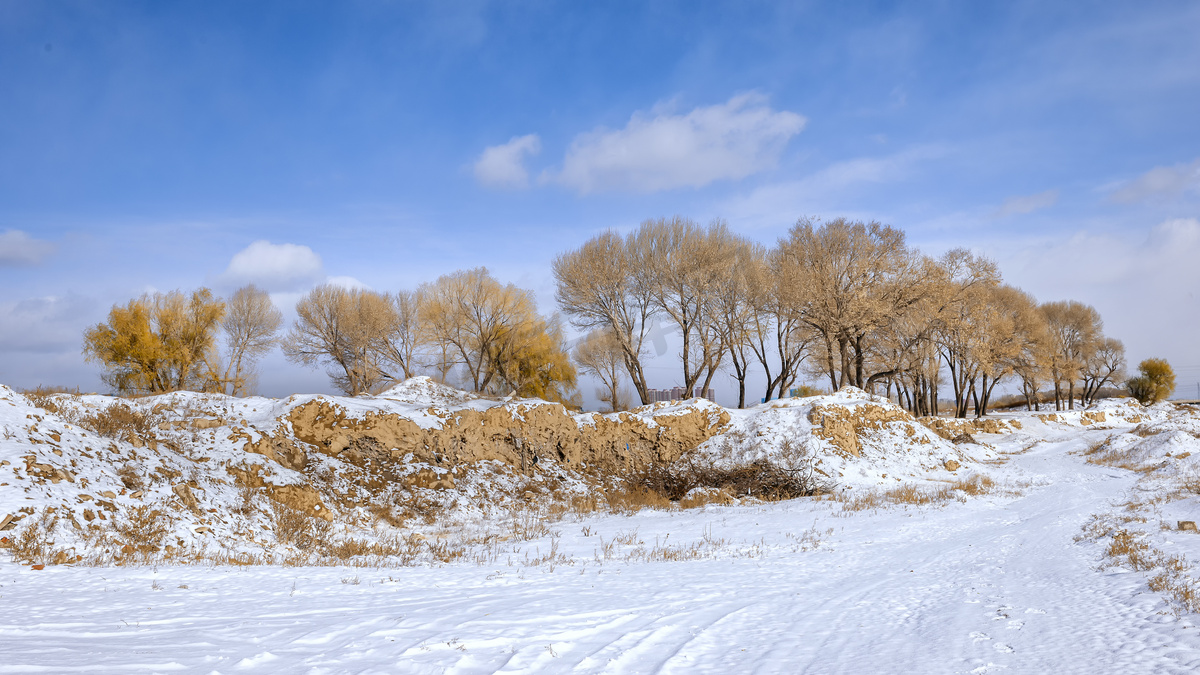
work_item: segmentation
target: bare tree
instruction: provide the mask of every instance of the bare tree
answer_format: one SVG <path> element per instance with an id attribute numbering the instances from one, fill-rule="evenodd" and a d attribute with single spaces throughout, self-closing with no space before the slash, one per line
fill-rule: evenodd
<path id="1" fill-rule="evenodd" d="M 728 261 L 731 269 L 717 277 L 710 299 L 714 321 L 738 385 L 738 408 L 745 408 L 746 379 L 749 373 L 756 313 L 755 297 L 765 277 L 766 249 L 760 245 L 741 238 L 736 238 L 734 254 Z"/>
<path id="2" fill-rule="evenodd" d="M 652 299 L 651 289 L 639 282 L 634 268 L 630 239 L 609 230 L 594 237 L 576 250 L 558 256 L 553 263 L 557 303 L 575 326 L 582 328 L 608 328 L 619 342 L 627 371 L 642 404 L 649 403 L 648 389 L 642 359 L 650 329 L 658 310 Z"/>
<path id="3" fill-rule="evenodd" d="M 273 304 L 268 293 L 252 284 L 236 290 L 226 302 L 226 313 L 220 324 L 225 338 L 225 367 L 217 385 L 224 393 L 234 396 L 243 396 L 249 393 L 256 375 L 255 365 L 260 358 L 274 348 L 278 341 L 277 334 L 283 322 L 282 314 Z"/>
<path id="4" fill-rule="evenodd" d="M 1094 402 L 1101 389 L 1110 383 L 1115 384 L 1125 381 L 1125 370 L 1126 364 L 1124 344 L 1115 338 L 1104 337 L 1099 341 L 1086 360 L 1082 370 L 1083 402 L 1088 405 Z"/>
<path id="5" fill-rule="evenodd" d="M 567 401 L 567 391 L 574 387 L 576 374 L 564 347 L 561 328 L 556 317 L 546 320 L 538 314 L 532 294 L 511 284 L 504 285 L 495 280 L 484 267 L 445 275 L 419 289 L 419 314 L 422 331 L 443 361 L 439 368 L 446 373 L 451 365 L 463 365 L 474 391 L 499 393 L 504 392 Z"/>
<path id="6" fill-rule="evenodd" d="M 684 217 L 644 221 L 631 237 L 634 267 L 640 285 L 644 287 L 659 309 L 679 327 L 682 340 L 680 359 L 682 363 L 684 398 L 689 398 L 703 377 L 705 390 L 722 360 L 725 351 L 714 299 L 718 285 L 732 276 L 737 242 L 724 222 L 717 220 L 705 228 Z"/>
<path id="7" fill-rule="evenodd" d="M 593 375 L 599 379 L 603 385 L 596 392 L 600 401 L 608 404 L 611 411 L 615 412 L 628 409 L 629 403 L 626 396 L 622 391 L 622 378 L 627 375 L 623 350 L 618 339 L 610 331 L 603 329 L 595 329 L 587 334 L 577 345 L 574 354 L 574 358 L 584 372 Z"/>
<path id="8" fill-rule="evenodd" d="M 413 376 L 417 369 L 416 354 L 422 343 L 422 336 L 419 315 L 420 298 L 418 293 L 407 291 L 401 291 L 384 296 L 390 307 L 390 319 L 385 332 L 372 336 L 373 340 L 371 347 L 379 356 L 381 364 L 389 365 L 394 372 L 388 376 L 394 380 L 407 379 Z"/>
<path id="9" fill-rule="evenodd" d="M 1071 300 L 1045 303 L 1040 308 L 1045 318 L 1050 338 L 1049 369 L 1054 383 L 1056 410 L 1061 410 L 1063 402 L 1063 385 L 1067 384 L 1066 401 L 1069 409 L 1074 409 L 1075 385 L 1081 376 L 1086 363 L 1102 337 L 1102 320 L 1095 308 L 1077 301 Z"/>
<path id="10" fill-rule="evenodd" d="M 332 285 L 324 285 L 314 288 L 297 303 L 297 320 L 281 343 L 284 353 L 289 360 L 312 367 L 325 363 L 334 385 L 351 396 L 375 390 L 390 377 L 381 367 L 379 355 L 374 348 L 382 335 L 386 335 L 394 321 L 390 304 L 382 294 L 360 289 L 348 289 Z"/>
<path id="11" fill-rule="evenodd" d="M 849 383 L 862 388 L 871 377 L 865 371 L 870 337 L 888 323 L 905 314 L 929 292 L 930 263 L 906 245 L 903 231 L 876 223 L 851 222 L 840 218 L 818 226 L 810 219 L 801 219 L 778 244 L 781 272 L 791 278 L 793 287 L 803 289 L 803 296 L 790 298 L 788 310 L 817 332 L 824 348 L 825 368 L 834 390 Z"/>

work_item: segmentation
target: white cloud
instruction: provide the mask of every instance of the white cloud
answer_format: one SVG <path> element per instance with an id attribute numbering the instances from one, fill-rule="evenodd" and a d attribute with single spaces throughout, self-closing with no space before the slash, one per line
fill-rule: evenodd
<path id="1" fill-rule="evenodd" d="M 326 278 L 324 283 L 332 286 L 336 286 L 348 290 L 370 290 L 369 286 L 356 278 L 349 276 L 334 276 Z"/>
<path id="2" fill-rule="evenodd" d="M 1143 201 L 1154 198 L 1178 196 L 1186 190 L 1200 189 L 1200 159 L 1187 164 L 1179 164 L 1168 167 L 1155 167 L 1141 176 L 1121 186 L 1112 193 L 1111 198 L 1115 202 L 1130 203 Z"/>
<path id="3" fill-rule="evenodd" d="M 535 133 L 513 138 L 507 143 L 486 148 L 474 164 L 474 173 L 478 181 L 485 186 L 496 188 L 521 189 L 529 186 L 529 175 L 524 163 L 527 155 L 537 155 L 541 149 L 541 141 Z"/>
<path id="4" fill-rule="evenodd" d="M 33 238 L 23 231 L 10 229 L 0 233 L 0 266 L 20 266 L 37 264 L 53 253 L 56 247 L 53 243 Z"/>
<path id="5" fill-rule="evenodd" d="M 1165 357 L 1173 364 L 1200 364 L 1200 350 L 1194 337 L 1200 333 L 1200 267 L 1193 262 L 1200 257 L 1200 219 L 1168 219 L 1149 229 L 1138 232 L 1115 231 L 1104 233 L 1081 231 L 1069 237 L 1044 239 L 1038 242 L 998 240 L 985 251 L 997 259 L 1007 281 L 1032 293 L 1041 301 L 1075 299 L 1094 305 L 1104 317 L 1106 333 L 1125 341 L 1131 362 L 1153 356 Z"/>
<path id="6" fill-rule="evenodd" d="M 794 112 L 772 110 L 761 94 L 749 93 L 733 97 L 726 103 L 696 108 L 686 114 L 671 114 L 658 107 L 649 114 L 635 113 L 623 129 L 613 130 L 602 128 L 577 136 L 568 148 L 560 171 L 543 173 L 543 180 L 560 183 L 583 193 L 617 190 L 649 192 L 686 187 L 700 187 L 719 180 L 736 180 L 773 167 L 788 141 L 803 129 L 807 120 Z"/>
<path id="7" fill-rule="evenodd" d="M 1004 202 L 996 214 L 997 217 L 1005 217 L 1011 215 L 1029 214 L 1040 209 L 1047 208 L 1057 203 L 1059 192 L 1056 188 L 1032 195 L 1008 197 Z"/>
<path id="8" fill-rule="evenodd" d="M 223 283 L 233 286 L 253 283 L 269 291 L 284 291 L 295 290 L 321 281 L 325 277 L 321 257 L 306 246 L 287 243 L 274 245 L 265 239 L 253 243 L 233 256 L 221 279 Z"/>

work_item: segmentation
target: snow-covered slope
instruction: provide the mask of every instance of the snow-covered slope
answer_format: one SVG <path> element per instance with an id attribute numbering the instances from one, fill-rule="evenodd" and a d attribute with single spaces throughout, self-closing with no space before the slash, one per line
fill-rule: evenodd
<path id="1" fill-rule="evenodd" d="M 837 487 L 892 485 L 899 481 L 943 481 L 975 471 L 996 454 L 987 444 L 950 444 L 886 400 L 850 388 L 831 396 L 773 402 L 746 410 L 727 410 L 705 400 L 663 402 L 618 414 L 572 413 L 560 405 L 534 400 L 488 398 L 448 388 L 425 378 L 414 378 L 374 397 L 293 396 L 286 399 L 244 398 L 186 392 L 127 400 L 104 396 L 51 395 L 34 402 L 7 388 L 0 389 L 0 511 L 11 546 L 17 530 L 39 521 L 45 546 L 24 558 L 49 561 L 130 562 L 141 560 L 281 560 L 303 555 L 308 543 L 384 542 L 376 557 L 402 551 L 397 560 L 431 560 L 430 549 L 413 545 L 448 528 L 477 528 L 480 523 L 518 519 L 528 509 L 604 508 L 639 500 L 626 495 L 639 468 L 684 460 L 730 467 L 766 460 L 785 469 L 811 468 Z"/>

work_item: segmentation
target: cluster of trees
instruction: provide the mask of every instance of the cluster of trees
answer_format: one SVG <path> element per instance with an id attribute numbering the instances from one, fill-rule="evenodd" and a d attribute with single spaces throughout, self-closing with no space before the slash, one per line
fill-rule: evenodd
<path id="1" fill-rule="evenodd" d="M 370 392 L 423 371 L 435 372 L 441 381 L 451 381 L 451 371 L 459 371 L 458 384 L 478 392 L 536 397 L 554 401 L 571 402 L 577 374 L 568 354 L 562 327 L 556 316 L 545 318 L 538 313 L 532 293 L 511 284 L 500 284 L 484 267 L 447 274 L 415 290 L 390 294 L 326 285 L 317 287 L 298 302 L 296 323 L 282 340 L 283 351 L 290 360 L 309 366 L 325 365 L 335 385 L 349 395 Z"/>
<path id="2" fill-rule="evenodd" d="M 495 280 L 485 268 L 458 271 L 409 291 L 386 293 L 323 284 L 297 302 L 295 323 L 281 336 L 281 316 L 264 291 L 248 285 L 222 301 L 207 290 L 147 295 L 111 309 L 108 320 L 86 331 L 84 353 L 105 366 L 104 381 L 121 393 L 156 393 L 185 388 L 245 395 L 253 384 L 256 361 L 278 344 L 293 363 L 326 368 L 335 386 L 349 395 L 375 391 L 421 372 L 478 392 L 536 397 L 578 405 L 575 365 L 601 382 L 598 397 L 614 411 L 630 407 L 624 384 L 630 381 L 641 403 L 650 402 L 645 363 L 648 343 L 660 322 L 677 327 L 682 342 L 678 358 L 684 394 L 709 387 L 717 372 L 728 371 L 738 383 L 738 407 L 745 407 L 749 374 L 760 369 L 766 380 L 764 399 L 779 398 L 800 380 L 826 381 L 833 390 L 849 384 L 890 396 L 918 415 L 939 414 L 939 396 L 952 393 L 955 417 L 985 416 L 994 392 L 1003 381 L 1019 387 L 1029 408 L 1039 408 L 1042 390 L 1052 389 L 1056 409 L 1090 403 L 1107 387 L 1125 384 L 1123 343 L 1104 334 L 1102 318 L 1093 307 L 1074 301 L 1039 303 L 1027 293 L 1003 283 L 995 262 L 960 248 L 935 259 L 906 244 L 903 231 L 877 223 L 801 220 L 771 248 L 737 235 L 720 219 L 704 225 L 680 217 L 647 221 L 627 234 L 605 231 L 553 261 L 557 304 L 575 326 L 588 331 L 569 354 L 559 316 L 542 317 L 530 292 Z M 1162 399 L 1175 385 L 1163 377 L 1165 363 L 1147 362 L 1127 386 L 1142 400 Z"/>
<path id="3" fill-rule="evenodd" d="M 282 318 L 265 291 L 250 285 L 236 291 L 226 300 L 214 297 L 210 290 L 203 288 L 186 295 L 180 291 L 148 294 L 111 309 L 107 321 L 88 329 L 84 335 L 84 356 L 104 365 L 103 381 L 120 393 L 149 394 L 181 390 L 211 391 L 243 396 L 253 387 L 256 362 L 274 346 Z"/>
<path id="4" fill-rule="evenodd" d="M 104 366 L 103 380 L 120 393 L 158 393 L 183 389 L 245 395 L 252 385 L 258 360 L 278 344 L 288 360 L 312 367 L 325 367 L 336 387 L 350 395 L 376 391 L 423 371 L 436 372 L 442 381 L 449 381 L 454 370 L 460 385 L 482 392 L 537 397 L 569 403 L 577 380 L 558 317 L 542 318 L 529 291 L 497 282 L 484 268 L 448 274 L 411 292 L 385 293 L 327 285 L 315 287 L 296 304 L 296 320 L 286 333 L 280 334 L 282 318 L 266 293 L 252 286 L 239 290 L 225 301 L 204 288 L 187 295 L 179 291 L 147 295 L 111 309 L 107 321 L 89 329 L 84 336 L 84 355 Z"/>
<path id="5" fill-rule="evenodd" d="M 1027 293 L 1003 283 L 995 263 L 961 248 L 934 259 L 907 245 L 903 231 L 876 223 L 801 220 L 771 249 L 735 234 L 720 219 L 706 225 L 680 217 L 647 221 L 626 235 L 608 231 L 557 257 L 553 265 L 559 306 L 577 327 L 591 331 L 576 353 L 582 367 L 603 381 L 606 400 L 618 407 L 620 383 L 627 377 L 643 403 L 648 401 L 644 359 L 652 325 L 664 320 L 676 325 L 683 341 L 679 357 L 684 391 L 708 386 L 716 372 L 726 367 L 738 383 L 739 408 L 745 406 L 747 377 L 752 367 L 761 369 L 766 379 L 764 399 L 777 398 L 802 378 L 825 379 L 834 390 L 846 385 L 884 391 L 918 415 L 937 414 L 939 394 L 948 381 L 957 417 L 985 415 L 994 390 L 1004 380 L 1018 381 L 1030 407 L 1039 406 L 1039 390 L 1052 385 L 1057 409 L 1091 401 L 1105 386 L 1123 382 L 1125 361 L 1122 342 L 1104 335 L 1101 317 L 1093 307 L 1074 301 L 1039 304 Z"/>

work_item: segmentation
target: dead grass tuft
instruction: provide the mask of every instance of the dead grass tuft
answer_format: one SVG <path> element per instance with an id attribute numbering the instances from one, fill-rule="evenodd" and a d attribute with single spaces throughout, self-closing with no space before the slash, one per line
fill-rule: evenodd
<path id="1" fill-rule="evenodd" d="M 146 558 L 160 551 L 164 541 L 174 524 L 174 519 L 167 513 L 150 505 L 140 505 L 127 510 L 122 518 L 115 520 L 113 526 L 114 542 L 126 556 L 135 555 Z"/>
<path id="2" fill-rule="evenodd" d="M 133 464 L 127 463 L 117 469 L 116 474 L 126 488 L 131 491 L 136 491 L 144 489 L 144 481 L 142 476 L 137 467 Z"/>
<path id="3" fill-rule="evenodd" d="M 966 479 L 955 482 L 950 485 L 951 490 L 959 490 L 970 496 L 979 496 L 991 492 L 996 486 L 995 481 L 986 475 L 980 474 L 974 474 Z"/>

